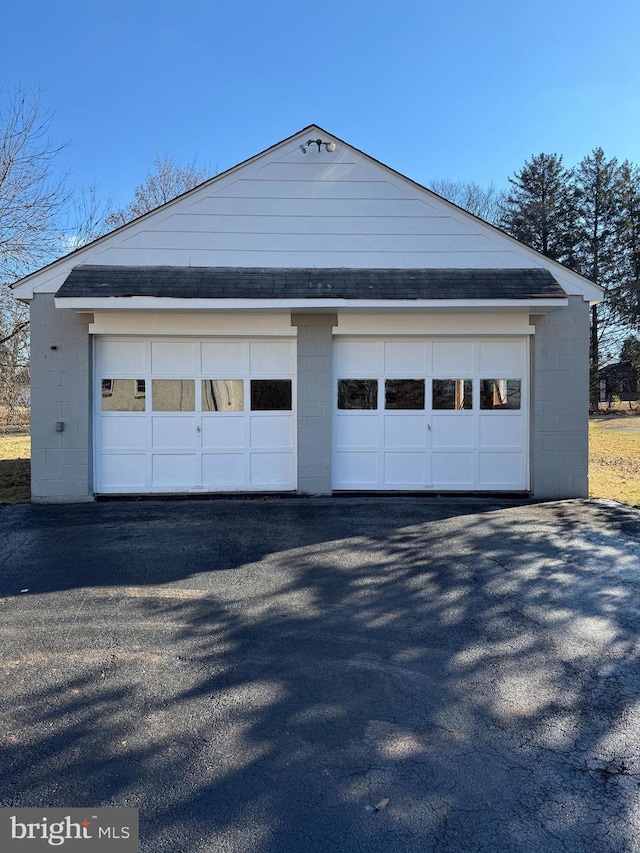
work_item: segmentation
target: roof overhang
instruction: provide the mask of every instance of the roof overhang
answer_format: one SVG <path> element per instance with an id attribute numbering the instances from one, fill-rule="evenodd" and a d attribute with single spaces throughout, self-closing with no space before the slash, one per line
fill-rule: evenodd
<path id="1" fill-rule="evenodd" d="M 364 311 L 368 313 L 458 311 L 487 312 L 506 311 L 522 313 L 551 310 L 567 304 L 567 294 L 548 270 L 540 268 L 515 269 L 377 268 L 253 268 L 239 267 L 97 266 L 83 265 L 73 269 L 57 292 L 55 306 L 86 312 L 110 311 L 201 312 L 293 311 L 298 312 Z"/>
<path id="2" fill-rule="evenodd" d="M 230 298 L 224 299 L 151 297 L 134 296 L 130 297 L 55 297 L 56 307 L 72 309 L 78 312 L 116 311 L 231 312 L 278 311 L 287 310 L 299 312 L 362 311 L 376 313 L 418 311 L 426 312 L 461 311 L 544 313 L 568 305 L 568 298 L 508 299 L 484 299 L 480 300 L 464 299 L 398 300 L 352 299 L 265 299 Z"/>

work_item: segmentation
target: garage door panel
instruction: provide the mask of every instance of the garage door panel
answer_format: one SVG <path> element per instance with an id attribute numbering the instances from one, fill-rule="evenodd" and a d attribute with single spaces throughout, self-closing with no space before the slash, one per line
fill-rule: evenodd
<path id="1" fill-rule="evenodd" d="M 145 487 L 146 467 L 146 456 L 142 454 L 102 454 L 100 462 L 103 489 L 112 491 L 117 490 L 127 491 L 132 490 L 144 491 Z"/>
<path id="2" fill-rule="evenodd" d="M 245 457 L 244 453 L 229 454 L 224 452 L 215 454 L 203 454 L 202 461 L 202 484 L 204 489 L 213 491 L 230 487 L 241 488 L 245 485 Z"/>
<path id="3" fill-rule="evenodd" d="M 352 488 L 375 487 L 378 482 L 378 452 L 338 452 L 335 455 L 336 488 Z"/>
<path id="4" fill-rule="evenodd" d="M 400 378 L 408 378 L 412 375 L 422 376 L 429 372 L 427 362 L 427 344 L 420 342 L 385 342 L 384 347 L 384 370 L 386 375 L 396 375 Z"/>
<path id="5" fill-rule="evenodd" d="M 374 415 L 359 415 L 339 415 L 334 422 L 334 444 L 337 449 L 377 447 L 379 442 L 378 433 L 378 417 Z"/>
<path id="6" fill-rule="evenodd" d="M 120 374 L 134 375 L 143 374 L 148 370 L 147 355 L 148 348 L 146 343 L 134 342 L 107 341 L 101 343 L 100 360 L 103 377 L 108 378 Z"/>
<path id="7" fill-rule="evenodd" d="M 160 375 L 187 377 L 193 376 L 197 370 L 196 363 L 196 354 L 199 344 L 193 343 L 171 342 L 151 342 L 151 369 L 153 374 Z"/>
<path id="8" fill-rule="evenodd" d="M 434 414 L 432 420 L 432 449 L 457 448 L 472 448 L 474 444 L 474 418 L 464 414 L 459 413 L 455 415 L 448 415 Z"/>
<path id="9" fill-rule="evenodd" d="M 171 491 L 176 489 L 187 490 L 192 489 L 195 481 L 196 465 L 196 454 L 152 454 L 152 484 L 154 489 L 166 489 Z"/>
<path id="10" fill-rule="evenodd" d="M 288 453 L 256 453 L 252 452 L 250 460 L 251 486 L 268 488 L 277 487 L 285 487 L 294 488 L 293 477 L 293 462 L 292 455 Z"/>
<path id="11" fill-rule="evenodd" d="M 155 415 L 152 420 L 152 450 L 175 449 L 195 449 L 197 435 L 195 418 L 189 418 Z"/>
<path id="12" fill-rule="evenodd" d="M 523 348 L 520 342 L 480 342 L 480 374 L 485 378 L 490 378 L 494 376 L 505 376 L 514 374 L 519 376 L 523 369 Z"/>
<path id="13" fill-rule="evenodd" d="M 522 454 L 505 452 L 480 452 L 480 480 L 485 484 L 496 487 L 508 487 L 519 488 L 523 475 L 523 461 Z"/>
<path id="14" fill-rule="evenodd" d="M 432 478 L 434 486 L 453 486 L 471 488 L 474 481 L 474 454 L 470 452 L 439 452 L 432 453 Z"/>
<path id="15" fill-rule="evenodd" d="M 379 347 L 376 342 L 337 342 L 334 346 L 334 367 L 337 375 L 346 378 L 368 378 L 376 375 L 379 371 L 378 359 Z"/>
<path id="16" fill-rule="evenodd" d="M 228 376 L 242 375 L 248 372 L 248 364 L 245 356 L 246 348 L 242 343 L 232 342 L 204 342 L 201 347 L 201 372 L 213 379 L 224 378 Z"/>
<path id="17" fill-rule="evenodd" d="M 294 439 L 293 432 L 293 419 L 289 416 L 271 416 L 267 417 L 253 416 L 250 421 L 251 449 L 263 449 L 292 448 Z"/>
<path id="18" fill-rule="evenodd" d="M 214 417 L 202 417 L 202 450 L 212 450 L 219 449 L 223 450 L 240 449 L 244 447 L 244 418 L 212 416 Z"/>
<path id="19" fill-rule="evenodd" d="M 142 417 L 122 415 L 117 415 L 110 417 L 103 417 L 101 421 L 101 449 L 105 451 L 130 450 L 144 450 L 146 446 L 146 419 Z"/>
<path id="20" fill-rule="evenodd" d="M 467 377 L 474 373 L 474 352 L 475 344 L 470 342 L 441 342 L 435 341 L 433 345 L 433 375 L 445 375 L 449 378 L 462 377 Z"/>
<path id="21" fill-rule="evenodd" d="M 399 415 L 395 416 L 386 415 L 384 419 L 384 445 L 386 449 L 417 448 L 426 447 L 427 430 L 424 416 Z"/>
<path id="22" fill-rule="evenodd" d="M 419 488 L 424 488 L 426 481 L 426 453 L 422 453 L 402 452 L 404 453 L 384 452 L 384 481 L 386 486 L 396 486 L 400 488 L 414 487 Z"/>
<path id="23" fill-rule="evenodd" d="M 293 356 L 293 349 L 290 343 L 285 342 L 250 343 L 250 371 L 252 375 L 289 375 L 294 371 Z"/>
<path id="24" fill-rule="evenodd" d="M 525 435 L 525 420 L 521 415 L 511 416 L 503 412 L 499 412 L 492 416 L 484 416 L 480 418 L 480 448 L 509 448 L 520 449 L 524 447 Z"/>

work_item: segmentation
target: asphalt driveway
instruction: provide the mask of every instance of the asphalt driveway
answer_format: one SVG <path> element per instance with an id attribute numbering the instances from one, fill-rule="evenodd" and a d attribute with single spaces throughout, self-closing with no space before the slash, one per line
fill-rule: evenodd
<path id="1" fill-rule="evenodd" d="M 118 502 L 73 506 L 15 506 L 0 510 L 1 725 L 0 806 L 139 806 L 143 853 L 257 853 L 509 851 L 640 851 L 640 513 L 612 505 L 579 501 L 547 503 L 402 498 L 386 499 Z"/>

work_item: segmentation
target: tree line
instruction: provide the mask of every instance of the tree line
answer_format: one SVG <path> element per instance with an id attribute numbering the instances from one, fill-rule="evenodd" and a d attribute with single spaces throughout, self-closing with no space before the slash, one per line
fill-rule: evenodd
<path id="1" fill-rule="evenodd" d="M 632 349 L 640 328 L 640 171 L 637 165 L 608 158 L 599 147 L 573 167 L 566 167 L 560 155 L 542 153 L 531 157 L 508 181 L 507 189 L 465 181 L 433 180 L 430 188 L 547 256 L 605 287 L 606 300 L 591 311 L 591 406 L 597 406 L 599 366 L 619 353 L 622 345 Z M 95 186 L 74 188 L 68 175 L 60 175 L 56 167 L 61 147 L 50 138 L 51 114 L 41 107 L 37 93 L 19 88 L 0 92 L 0 422 L 25 408 L 28 397 L 28 319 L 26 309 L 10 296 L 7 285 L 52 260 L 82 246 L 183 193 L 216 173 L 194 161 L 180 166 L 166 155 L 157 157 L 151 170 L 135 189 L 130 204 L 116 208 L 109 199 L 101 199 Z"/>
<path id="2" fill-rule="evenodd" d="M 605 289 L 605 301 L 591 310 L 590 351 L 590 405 L 597 409 L 599 394 L 599 370 L 602 364 L 616 356 L 626 343 L 626 351 L 632 350 L 640 327 L 640 170 L 636 164 L 607 157 L 602 148 L 596 148 L 575 166 L 565 167 L 562 155 L 542 153 L 531 157 L 509 180 L 509 188 L 498 192 L 493 185 L 485 190 L 474 183 L 435 181 L 432 187 L 441 194 L 501 228 L 517 239 L 597 283 Z"/>

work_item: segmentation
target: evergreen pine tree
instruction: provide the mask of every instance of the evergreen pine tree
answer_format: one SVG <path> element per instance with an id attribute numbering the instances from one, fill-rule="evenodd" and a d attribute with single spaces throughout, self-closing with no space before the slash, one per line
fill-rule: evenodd
<path id="1" fill-rule="evenodd" d="M 640 168 L 626 160 L 619 168 L 619 199 L 621 219 L 618 236 L 620 241 L 622 254 L 620 268 L 615 281 L 609 287 L 609 296 L 611 311 L 618 321 L 636 330 L 640 329 Z"/>
<path id="2" fill-rule="evenodd" d="M 620 236 L 622 231 L 623 217 L 620 196 L 621 187 L 620 168 L 616 158 L 607 159 L 602 148 L 597 148 L 579 163 L 572 174 L 572 195 L 575 205 L 575 220 L 573 228 L 575 251 L 572 268 L 609 290 L 615 288 L 623 264 L 624 250 Z M 591 310 L 590 369 L 590 402 L 592 410 L 597 408 L 599 399 L 599 368 L 603 344 L 614 326 L 613 314 L 607 300 L 600 305 L 594 305 Z"/>
<path id="3" fill-rule="evenodd" d="M 562 260 L 566 252 L 566 213 L 569 174 L 563 165 L 561 156 L 542 153 L 533 157 L 509 180 L 512 186 L 504 203 L 500 223 L 501 227 L 514 237 L 555 260 Z"/>

